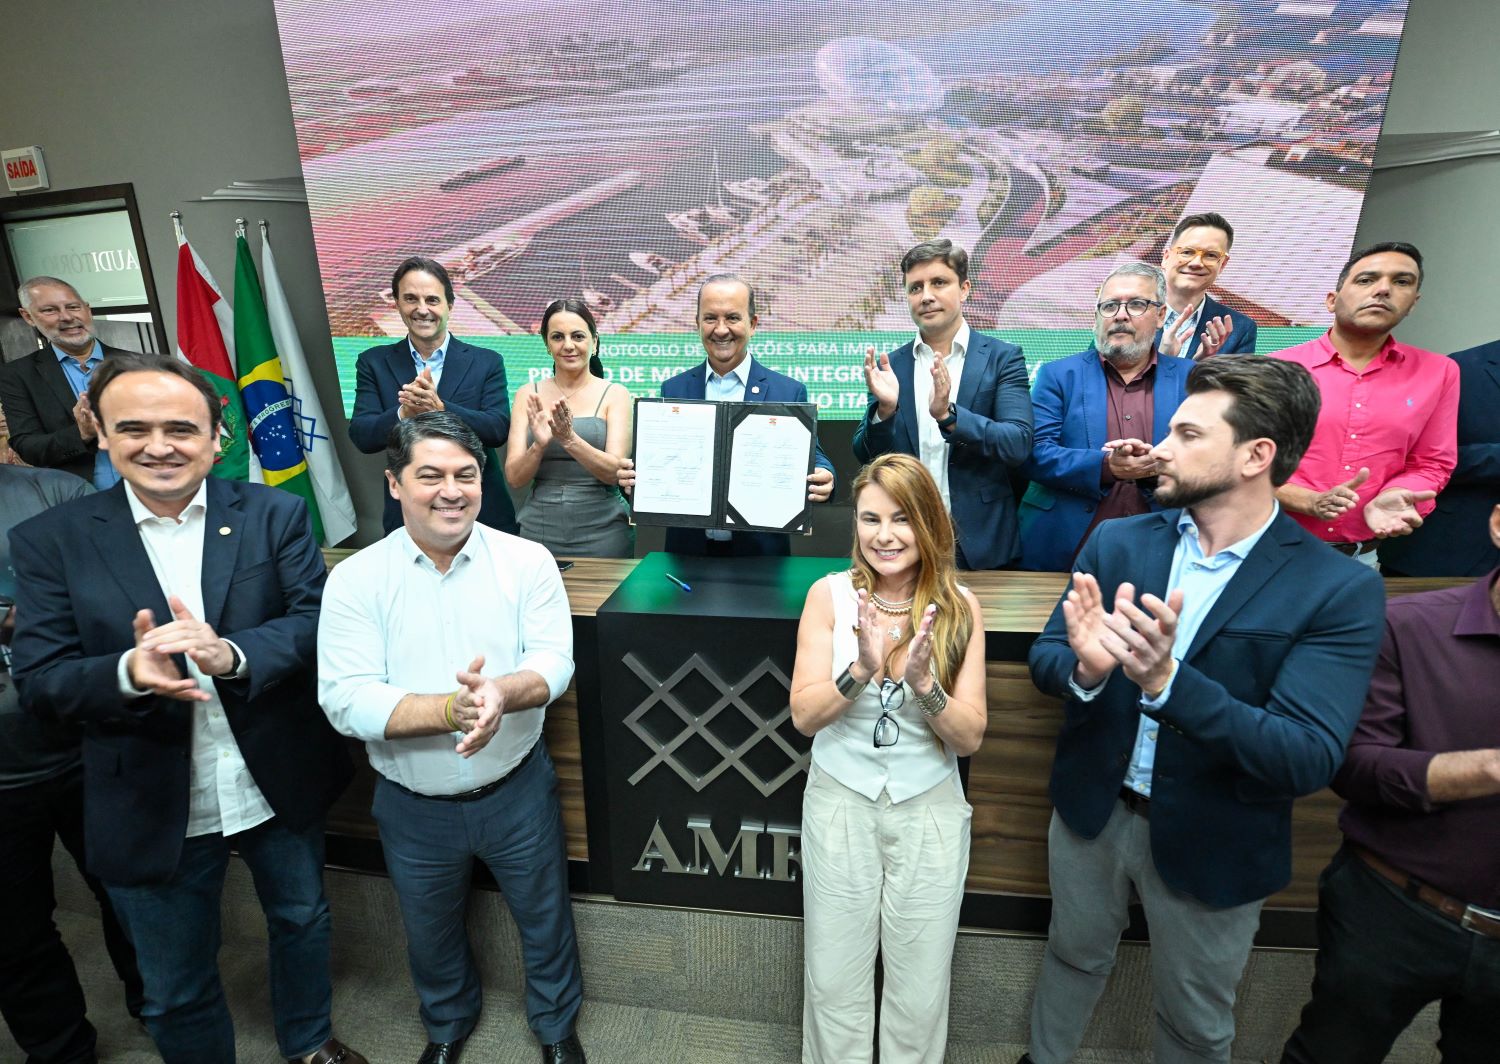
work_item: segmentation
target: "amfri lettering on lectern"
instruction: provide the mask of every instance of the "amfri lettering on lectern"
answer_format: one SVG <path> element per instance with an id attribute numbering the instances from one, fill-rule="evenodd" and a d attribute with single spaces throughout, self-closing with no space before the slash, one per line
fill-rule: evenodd
<path id="1" fill-rule="evenodd" d="M 780 882 L 794 882 L 797 877 L 793 864 L 800 872 L 800 844 L 800 826 L 768 825 L 763 821 L 742 820 L 738 831 L 726 847 L 713 832 L 710 818 L 700 816 L 687 818 L 686 827 L 692 838 L 692 861 L 684 862 L 659 818 L 656 822 L 632 870 L 649 873 L 657 864 L 664 873 L 729 876 L 740 878 L 757 878 Z M 763 836 L 770 839 L 768 859 L 762 860 L 760 840 Z"/>

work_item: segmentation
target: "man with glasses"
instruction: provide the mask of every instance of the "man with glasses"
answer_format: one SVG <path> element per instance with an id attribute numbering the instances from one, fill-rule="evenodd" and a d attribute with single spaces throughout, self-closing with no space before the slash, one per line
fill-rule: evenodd
<path id="1" fill-rule="evenodd" d="M 1223 216 L 1212 211 L 1183 217 L 1163 249 L 1162 264 L 1167 280 L 1167 314 L 1155 340 L 1161 354 L 1199 360 L 1218 354 L 1255 353 L 1258 326 L 1251 318 L 1227 307 L 1208 294 L 1228 264 L 1234 237 L 1233 227 Z"/>
<path id="2" fill-rule="evenodd" d="M 1409 243 L 1388 242 L 1357 250 L 1344 265 L 1326 302 L 1335 319 L 1327 334 L 1274 355 L 1311 371 L 1323 397 L 1316 432 L 1301 465 L 1277 494 L 1282 506 L 1306 529 L 1341 552 L 1377 567 L 1377 546 L 1386 539 L 1409 535 L 1434 508 L 1436 495 L 1446 486 L 1456 466 L 1460 374 L 1458 365 L 1445 356 L 1398 342 L 1392 333 L 1419 302 L 1423 270 L 1421 252 Z"/>
<path id="3" fill-rule="evenodd" d="M 1012 567 L 1020 554 L 1019 531 L 1009 471 L 1025 462 L 1032 445 L 1032 412 L 1027 371 L 1020 347 L 972 331 L 962 313 L 970 292 L 968 253 L 945 238 L 917 244 L 903 256 L 900 270 L 917 336 L 888 355 L 867 354 L 864 368 L 870 402 L 852 441 L 856 458 L 864 464 L 885 453 L 904 453 L 917 457 L 932 475 L 955 526 L 957 566 L 968 571 Z"/>
<path id="4" fill-rule="evenodd" d="M 105 358 L 126 352 L 105 345 L 95 337 L 90 305 L 67 281 L 39 275 L 19 285 L 20 316 L 48 343 L 46 347 L 0 367 L 0 405 L 5 411 L 10 431 L 10 447 L 29 465 L 60 469 L 89 481 L 100 491 L 109 490 L 120 478 L 106 453 L 99 449 L 97 427 L 85 396 L 93 372 Z"/>
<path id="5" fill-rule="evenodd" d="M 1081 544 L 1096 525 L 1108 519 L 1153 511 L 1156 464 L 1149 451 L 1166 435 L 1170 418 L 1183 398 L 1190 360 L 1159 354 L 1153 341 L 1166 310 L 1166 282 L 1162 271 L 1145 263 L 1125 262 L 1111 272 L 1097 293 L 1094 346 L 1077 354 L 1041 366 L 1032 394 L 1035 424 L 1032 454 L 1021 470 L 1032 480 L 1020 507 L 1023 570 L 1068 571 Z"/>

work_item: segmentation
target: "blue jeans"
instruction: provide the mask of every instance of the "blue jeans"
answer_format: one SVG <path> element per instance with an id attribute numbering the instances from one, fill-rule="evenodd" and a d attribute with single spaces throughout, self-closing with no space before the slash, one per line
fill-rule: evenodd
<path id="1" fill-rule="evenodd" d="M 469 1036 L 481 1012 L 481 992 L 465 924 L 466 905 L 475 857 L 490 867 L 518 927 L 526 975 L 526 1008 L 529 1027 L 543 1045 L 558 1042 L 572 1033 L 582 997 L 582 981 L 568 889 L 565 842 L 554 767 L 541 741 L 529 761 L 493 793 L 473 802 L 455 802 L 415 795 L 382 778 L 377 783 L 373 805 L 388 871 L 400 904 L 407 937 L 410 966 L 430 1042 L 449 1042 Z"/>
<path id="2" fill-rule="evenodd" d="M 315 1050 L 331 1037 L 330 915 L 323 887 L 324 837 L 322 822 L 296 833 L 274 819 L 227 839 L 219 833 L 185 839 L 177 870 L 166 884 L 142 886 L 105 886 L 135 946 L 146 998 L 142 1016 L 166 1064 L 231 1064 L 235 1059 L 234 1032 L 218 971 L 217 956 L 221 943 L 220 904 L 231 844 L 237 849 L 251 873 L 269 931 L 269 980 L 275 1029 L 281 1056 L 296 1059 Z"/>

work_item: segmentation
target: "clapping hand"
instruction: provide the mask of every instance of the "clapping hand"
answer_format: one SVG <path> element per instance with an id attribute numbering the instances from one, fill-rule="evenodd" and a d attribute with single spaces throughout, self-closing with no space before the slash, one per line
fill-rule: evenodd
<path id="1" fill-rule="evenodd" d="M 424 367 L 414 380 L 401 388 L 398 394 L 398 400 L 400 407 L 400 415 L 403 419 L 412 417 L 420 414 L 444 409 L 443 402 L 437 393 L 437 387 L 433 380 L 430 367 Z"/>
<path id="2" fill-rule="evenodd" d="M 908 648 L 908 655 L 903 677 L 907 685 L 918 695 L 925 695 L 930 692 L 934 683 L 932 669 L 932 634 L 937 608 L 936 603 L 930 603 L 925 609 Z"/>
<path id="3" fill-rule="evenodd" d="M 498 730 L 505 708 L 504 696 L 495 680 L 483 677 L 484 655 L 479 655 L 472 661 L 467 669 L 459 672 L 456 677 L 461 686 L 454 698 L 452 709 L 454 719 L 465 734 L 455 748 L 460 757 L 471 757 L 488 744 Z"/>
<path id="4" fill-rule="evenodd" d="M 877 402 L 877 414 L 882 421 L 890 419 L 896 412 L 899 402 L 899 383 L 890 365 L 888 356 L 883 353 L 877 356 L 874 348 L 868 348 L 864 362 L 864 370 L 867 389 Z"/>
<path id="5" fill-rule="evenodd" d="M 1315 496 L 1312 505 L 1312 515 L 1324 520 L 1334 521 L 1360 502 L 1358 488 L 1368 479 L 1370 472 L 1368 468 L 1361 468 L 1355 476 L 1349 480 Z"/>
<path id="6" fill-rule="evenodd" d="M 567 445 L 573 436 L 572 412 L 566 400 L 559 398 L 551 407 L 549 418 L 549 425 L 552 435 L 560 444 Z"/>
<path id="7" fill-rule="evenodd" d="M 540 398 L 534 391 L 527 395 L 527 407 L 526 412 L 529 430 L 535 445 L 544 449 L 549 445 L 553 437 L 552 423 Z"/>
<path id="8" fill-rule="evenodd" d="M 1078 660 L 1072 679 L 1080 688 L 1092 689 L 1104 682 L 1117 664 L 1116 658 L 1101 645 L 1100 637 L 1107 630 L 1101 592 L 1096 576 L 1078 571 L 1073 577 L 1072 585 L 1062 603 L 1068 641 Z"/>
<path id="9" fill-rule="evenodd" d="M 1158 462 L 1152 455 L 1153 446 L 1138 439 L 1131 438 L 1106 442 L 1102 448 L 1108 457 L 1107 462 L 1110 473 L 1116 480 L 1131 481 L 1152 477 L 1158 474 Z"/>
<path id="10" fill-rule="evenodd" d="M 1437 493 L 1431 490 L 1417 491 L 1397 487 L 1381 492 L 1365 506 L 1363 515 L 1366 523 L 1377 538 L 1386 538 L 1408 535 L 1423 524 L 1423 520 L 1416 508 L 1418 503 L 1434 499 Z"/>
<path id="11" fill-rule="evenodd" d="M 1195 358 L 1202 360 L 1217 355 L 1232 330 L 1232 319 L 1226 314 L 1208 320 L 1200 337 L 1200 346 Z"/>
<path id="12" fill-rule="evenodd" d="M 1099 636 L 1099 644 L 1120 666 L 1128 679 L 1135 683 L 1147 697 L 1156 697 L 1165 689 L 1175 667 L 1172 654 L 1183 597 L 1181 589 L 1173 590 L 1165 602 L 1150 593 L 1142 594 L 1139 607 L 1134 602 L 1135 589 L 1130 583 L 1122 583 L 1117 590 L 1114 612 L 1100 617 L 1105 630 Z"/>
<path id="13" fill-rule="evenodd" d="M 98 433 L 98 425 L 89 402 L 86 390 L 78 398 L 71 411 L 72 416 L 83 440 L 87 442 L 97 439 Z"/>
<path id="14" fill-rule="evenodd" d="M 932 395 L 928 411 L 934 419 L 941 421 L 947 417 L 952 387 L 950 374 L 944 356 L 934 352 L 933 364 L 931 370 L 933 382 Z"/>
<path id="15" fill-rule="evenodd" d="M 147 644 L 148 636 L 156 630 L 152 610 L 144 609 L 137 612 L 132 623 L 135 639 L 135 647 L 130 653 L 126 664 L 129 681 L 134 688 L 159 696 L 184 701 L 208 701 L 210 696 L 199 687 L 195 679 L 184 676 L 168 654 Z"/>
<path id="16" fill-rule="evenodd" d="M 858 651 L 856 663 L 868 679 L 878 676 L 883 668 L 887 650 L 883 623 L 872 597 L 865 588 L 856 591 L 856 613 L 857 623 L 855 629 Z"/>

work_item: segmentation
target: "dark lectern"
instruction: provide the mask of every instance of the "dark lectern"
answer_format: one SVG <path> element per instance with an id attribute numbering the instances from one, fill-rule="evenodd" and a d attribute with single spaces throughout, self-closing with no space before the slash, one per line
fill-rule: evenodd
<path id="1" fill-rule="evenodd" d="M 835 558 L 703 558 L 654 553 L 647 556 L 597 611 L 599 674 L 607 782 L 612 892 L 621 900 L 798 915 L 801 901 L 799 854 L 801 803 L 810 743 L 792 728 L 788 703 L 798 621 L 808 588 L 821 576 L 848 565 Z"/>

